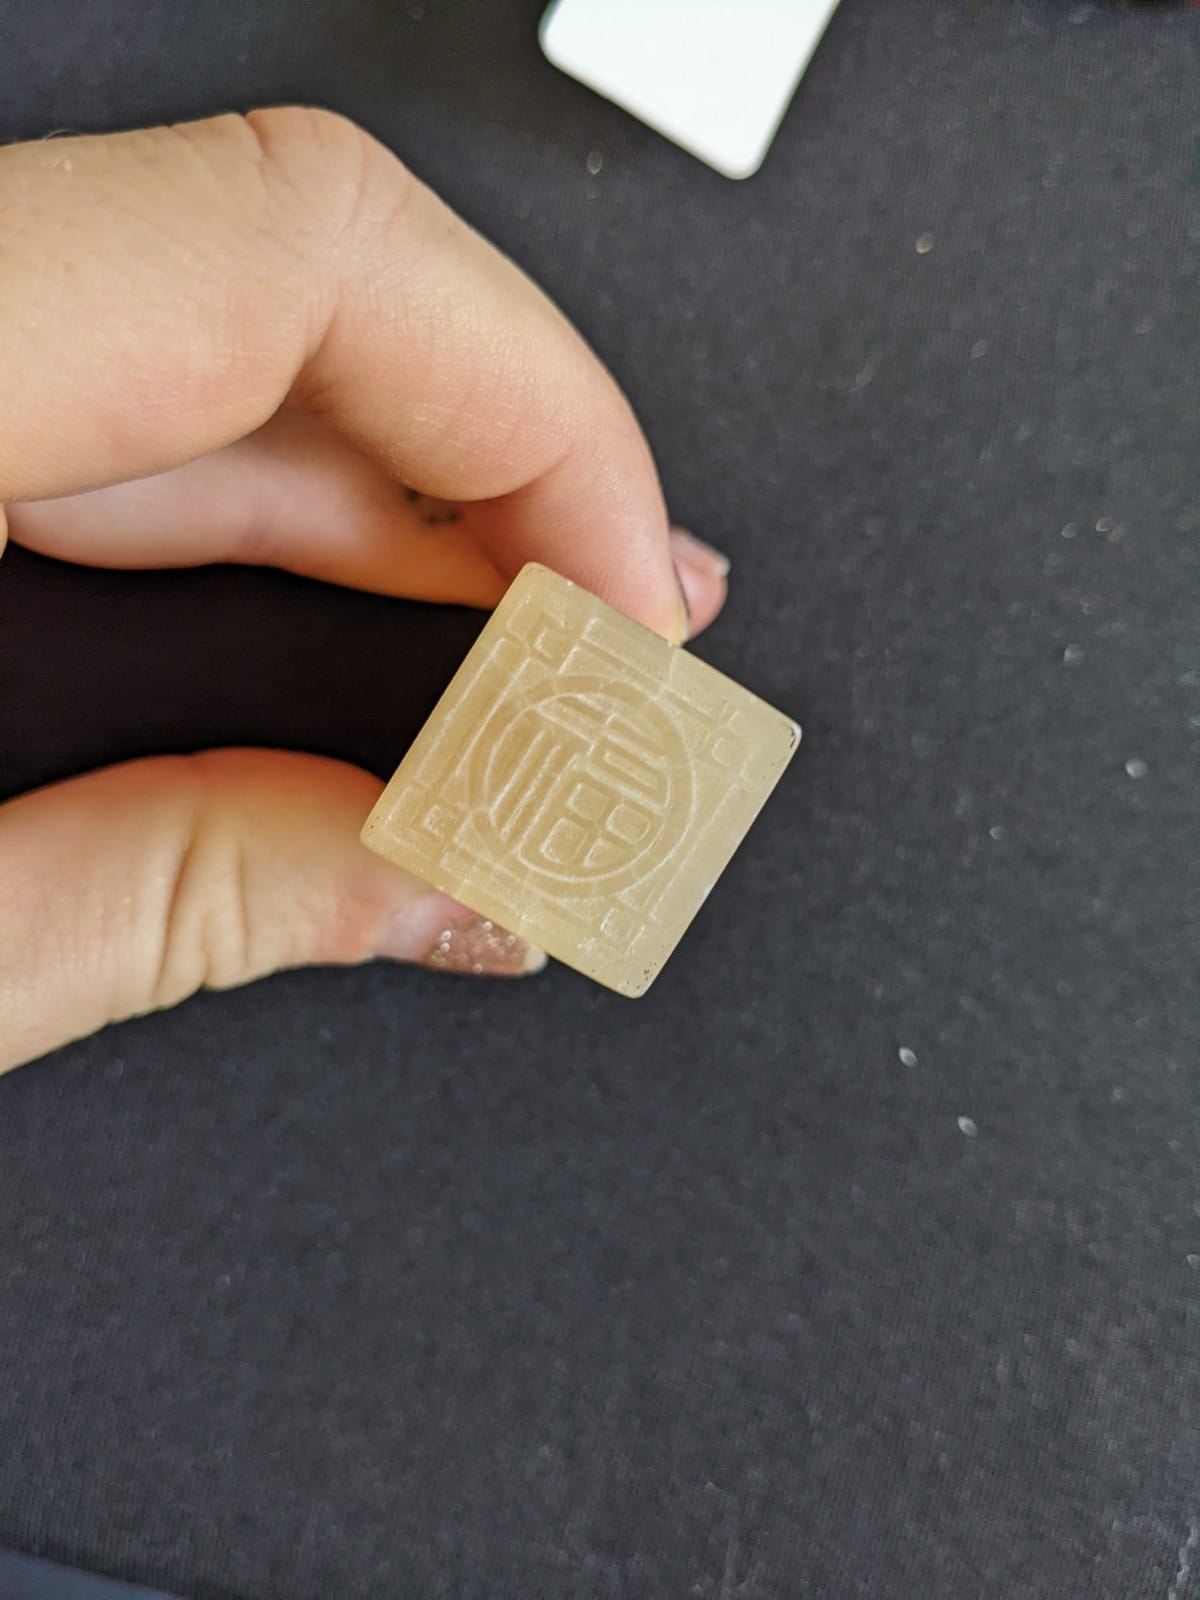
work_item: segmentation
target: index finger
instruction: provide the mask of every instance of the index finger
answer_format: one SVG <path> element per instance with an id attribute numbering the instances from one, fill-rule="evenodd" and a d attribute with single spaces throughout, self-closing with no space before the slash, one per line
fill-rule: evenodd
<path id="1" fill-rule="evenodd" d="M 129 133 L 14 146 L 0 153 L 0 503 L 61 495 L 163 470 L 241 438 L 289 402 L 322 416 L 399 480 L 434 496 L 475 502 L 473 525 L 497 569 L 509 576 L 528 560 L 541 560 L 663 633 L 680 638 L 684 624 L 669 552 L 666 513 L 648 445 L 618 387 L 569 324 L 516 267 L 474 233 L 381 146 L 341 117 L 292 107 Z"/>

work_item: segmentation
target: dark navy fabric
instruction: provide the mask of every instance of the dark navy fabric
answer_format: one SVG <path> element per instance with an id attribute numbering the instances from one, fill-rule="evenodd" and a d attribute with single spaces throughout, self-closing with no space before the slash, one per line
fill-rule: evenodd
<path id="1" fill-rule="evenodd" d="M 140 1586 L 127 1585 L 111 1578 L 89 1574 L 53 1563 L 0 1551 L 0 1600 L 170 1600 L 167 1596 L 155 1593 Z"/>

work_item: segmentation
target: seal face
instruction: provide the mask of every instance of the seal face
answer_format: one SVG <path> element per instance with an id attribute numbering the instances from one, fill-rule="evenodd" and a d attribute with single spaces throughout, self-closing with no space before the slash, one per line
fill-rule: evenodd
<path id="1" fill-rule="evenodd" d="M 718 673 L 544 568 L 531 565 L 514 582 L 369 817 L 362 838 L 372 848 L 525 940 L 627 996 L 643 993 L 681 936 L 792 756 L 800 733 L 788 719 Z"/>

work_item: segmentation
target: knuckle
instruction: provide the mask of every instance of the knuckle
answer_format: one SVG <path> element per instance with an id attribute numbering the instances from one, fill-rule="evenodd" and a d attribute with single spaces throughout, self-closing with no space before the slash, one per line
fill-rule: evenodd
<path id="1" fill-rule="evenodd" d="M 340 113 L 318 106 L 286 105 L 250 110 L 242 119 L 258 144 L 265 159 L 278 159 L 296 148 L 310 159 L 314 153 L 339 150 L 343 146 L 366 138 L 357 124 Z"/>
<path id="2" fill-rule="evenodd" d="M 407 169 L 358 125 L 337 112 L 311 107 L 285 107 L 247 113 L 245 123 L 257 145 L 267 185 L 336 250 L 348 235 L 357 236 L 390 216 L 405 202 L 413 181 Z"/>
<path id="3" fill-rule="evenodd" d="M 238 829 L 208 794 L 202 757 L 184 758 L 189 769 L 183 780 L 194 788 L 181 822 L 167 848 L 167 858 L 157 875 L 161 897 L 157 946 L 150 953 L 152 969 L 149 985 L 149 1003 L 152 1009 L 171 1005 L 202 988 L 229 988 L 248 981 L 264 969 L 255 927 L 245 849 Z"/>

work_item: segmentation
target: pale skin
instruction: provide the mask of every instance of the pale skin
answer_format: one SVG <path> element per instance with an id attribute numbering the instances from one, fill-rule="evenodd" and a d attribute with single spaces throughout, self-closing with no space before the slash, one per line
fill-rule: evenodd
<path id="1" fill-rule="evenodd" d="M 528 559 L 553 567 L 676 642 L 710 623 L 725 600 L 724 563 L 712 550 L 671 529 L 650 451 L 630 407 L 602 365 L 547 299 L 378 144 L 331 113 L 287 108 L 104 137 L 57 139 L 0 151 L 0 537 L 61 559 L 111 567 L 187 566 L 219 561 L 264 564 L 384 594 L 489 607 Z M 223 750 L 129 762 L 0 804 L 0 1071 L 112 1022 L 294 965 L 426 958 L 448 913 L 446 901 L 363 849 L 358 832 L 381 786 L 377 777 L 339 762 L 282 751 Z M 451 502 L 458 516 L 426 522 L 437 502 Z"/>

